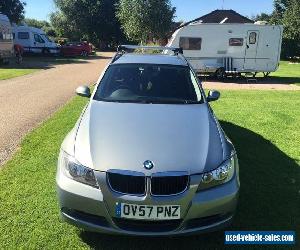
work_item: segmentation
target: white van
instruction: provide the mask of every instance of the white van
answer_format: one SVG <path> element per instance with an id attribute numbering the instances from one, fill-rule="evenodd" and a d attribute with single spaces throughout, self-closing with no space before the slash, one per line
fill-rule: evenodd
<path id="1" fill-rule="evenodd" d="M 222 78 L 229 74 L 252 73 L 262 72 L 266 75 L 277 70 L 279 64 L 280 58 L 283 29 L 283 26 L 269 25 L 263 22 L 258 22 L 254 24 L 220 24 L 192 23 L 178 29 L 173 35 L 167 46 L 180 47 L 184 49 L 184 54 L 196 71 L 198 73 L 214 73 L 218 78 Z"/>
<path id="2" fill-rule="evenodd" d="M 60 51 L 59 46 L 49 38 L 43 30 L 33 27 L 28 26 L 24 24 L 18 26 L 15 24 L 13 24 L 13 31 L 14 43 L 22 45 L 25 53 L 32 53 L 53 54 L 58 54 Z"/>
<path id="3" fill-rule="evenodd" d="M 0 62 L 5 62 L 14 55 L 13 44 L 13 40 L 12 29 L 11 24 L 7 16 L 0 13 Z"/>

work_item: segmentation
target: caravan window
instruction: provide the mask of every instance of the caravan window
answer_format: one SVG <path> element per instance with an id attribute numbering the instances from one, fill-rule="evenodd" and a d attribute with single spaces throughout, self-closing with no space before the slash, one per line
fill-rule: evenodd
<path id="1" fill-rule="evenodd" d="M 21 40 L 29 39 L 29 33 L 27 32 L 18 32 L 18 39 L 23 39 Z"/>
<path id="2" fill-rule="evenodd" d="M 251 32 L 249 36 L 249 44 L 255 44 L 256 42 L 257 37 L 257 33 L 255 32 Z"/>
<path id="3" fill-rule="evenodd" d="M 202 38 L 183 37 L 180 37 L 179 46 L 185 50 L 201 50 Z"/>
<path id="4" fill-rule="evenodd" d="M 10 33 L 6 33 L 0 32 L 0 40 L 5 40 L 9 41 L 12 40 L 12 37 Z"/>
<path id="5" fill-rule="evenodd" d="M 229 46 L 243 46 L 243 43 L 244 39 L 242 38 L 230 38 L 229 41 Z"/>

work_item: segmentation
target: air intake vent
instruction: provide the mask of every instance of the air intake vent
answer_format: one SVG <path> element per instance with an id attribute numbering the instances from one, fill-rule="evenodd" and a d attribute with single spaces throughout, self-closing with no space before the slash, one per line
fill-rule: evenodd
<path id="1" fill-rule="evenodd" d="M 146 180 L 145 176 L 141 175 L 131 175 L 118 173 L 114 173 L 108 172 L 107 175 L 107 179 L 110 186 L 113 191 L 125 194 L 136 195 L 141 195 L 145 194 Z"/>
<path id="2" fill-rule="evenodd" d="M 187 189 L 189 182 L 189 176 L 187 175 L 183 175 L 181 176 L 155 176 L 151 178 L 151 194 L 159 196 L 160 195 L 173 195 L 178 194 L 183 192 Z"/>

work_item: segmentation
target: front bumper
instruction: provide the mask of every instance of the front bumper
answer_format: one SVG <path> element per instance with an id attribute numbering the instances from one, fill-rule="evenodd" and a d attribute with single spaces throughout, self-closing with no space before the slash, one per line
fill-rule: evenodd
<path id="1" fill-rule="evenodd" d="M 191 176 L 190 187 L 185 193 L 179 195 L 168 197 L 139 197 L 117 194 L 110 190 L 106 182 L 106 173 L 96 173 L 96 177 L 100 185 L 100 190 L 80 183 L 68 178 L 58 170 L 57 179 L 57 188 L 61 213 L 63 220 L 78 227 L 91 231 L 110 234 L 129 235 L 152 236 L 162 236 L 181 235 L 214 231 L 221 229 L 229 225 L 233 218 L 237 204 L 239 189 L 239 181 L 237 173 L 232 180 L 226 184 L 196 193 L 201 176 Z M 174 221 L 140 221 L 120 219 L 114 216 L 114 207 L 116 202 L 124 202 L 136 204 L 178 204 L 182 206 L 182 219 Z"/>

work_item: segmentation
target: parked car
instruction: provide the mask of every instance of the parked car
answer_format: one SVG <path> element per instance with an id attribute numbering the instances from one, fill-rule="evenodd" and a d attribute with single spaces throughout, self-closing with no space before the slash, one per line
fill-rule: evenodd
<path id="1" fill-rule="evenodd" d="M 24 48 L 24 52 L 26 53 L 30 53 L 48 55 L 58 55 L 60 50 L 60 47 L 53 41 L 49 38 L 43 30 L 33 27 L 31 27 L 25 24 L 19 25 L 14 24 L 13 27 L 13 31 L 14 43 L 20 45 Z"/>
<path id="2" fill-rule="evenodd" d="M 141 50 L 167 50 L 162 47 L 122 46 L 99 80 L 92 94 L 87 86 L 77 88 L 77 95 L 91 98 L 75 126 L 67 136 L 61 146 L 56 179 L 61 215 L 65 221 L 91 231 L 114 234 L 135 235 L 177 235 L 216 230 L 228 225 L 232 221 L 236 208 L 240 184 L 237 155 L 233 145 L 225 134 L 211 108 L 209 103 L 218 99 L 221 94 L 217 91 L 210 91 L 207 98 L 195 73 L 179 49 L 171 47 L 172 55 L 126 53 L 127 50 L 137 49 Z"/>
<path id="3" fill-rule="evenodd" d="M 64 56 L 85 56 L 85 57 L 92 53 L 92 45 L 87 42 L 69 42 L 67 43 L 61 47 L 61 54 Z"/>
<path id="4" fill-rule="evenodd" d="M 13 46 L 13 41 L 12 28 L 9 20 L 7 16 L 0 13 L 0 63 L 8 63 L 10 58 L 13 57 L 14 53 Z"/>
<path id="5" fill-rule="evenodd" d="M 264 22 L 258 22 L 254 24 L 229 24 L 223 23 L 219 24 L 197 23 L 189 23 L 176 30 L 167 46 L 178 46 L 183 48 L 185 55 L 197 73 L 213 73 L 219 78 L 223 78 L 227 75 L 233 74 L 262 72 L 266 75 L 277 70 L 279 65 L 281 50 L 283 27 L 279 25 L 269 25 Z"/>

